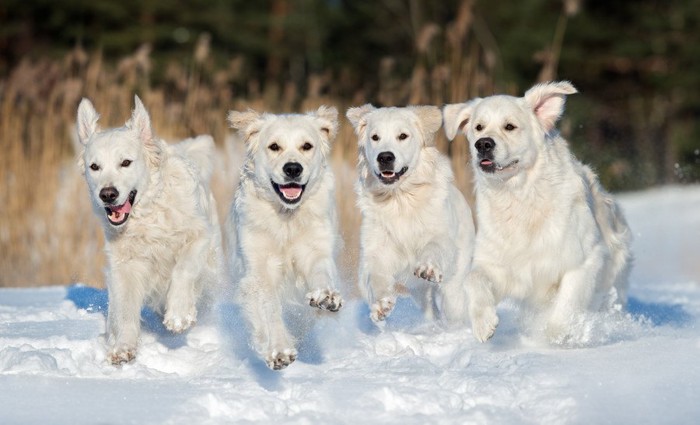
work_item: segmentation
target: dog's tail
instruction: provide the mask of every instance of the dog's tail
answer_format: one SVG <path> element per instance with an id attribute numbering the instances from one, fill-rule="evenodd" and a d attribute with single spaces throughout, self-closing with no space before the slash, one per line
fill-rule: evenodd
<path id="1" fill-rule="evenodd" d="M 187 139 L 173 145 L 179 155 L 183 157 L 195 167 L 201 180 L 208 183 L 212 176 L 214 169 L 214 164 L 215 146 L 213 138 L 208 135 L 201 135 L 196 137 Z"/>

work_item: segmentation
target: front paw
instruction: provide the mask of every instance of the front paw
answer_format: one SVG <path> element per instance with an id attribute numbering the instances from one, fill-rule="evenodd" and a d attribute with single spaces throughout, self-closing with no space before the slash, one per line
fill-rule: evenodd
<path id="1" fill-rule="evenodd" d="M 265 360 L 268 367 L 273 370 L 280 370 L 285 368 L 295 361 L 297 356 L 297 351 L 292 348 L 291 349 L 273 350 L 270 354 L 266 356 Z"/>
<path id="2" fill-rule="evenodd" d="M 190 328 L 194 324 L 196 323 L 196 311 L 185 315 L 180 315 L 168 312 L 167 311 L 164 317 L 163 324 L 170 332 L 178 334 L 183 332 Z"/>
<path id="3" fill-rule="evenodd" d="M 307 293 L 306 298 L 310 306 L 329 311 L 336 312 L 342 308 L 343 300 L 339 293 L 330 289 L 315 289 L 317 290 Z"/>
<path id="4" fill-rule="evenodd" d="M 478 341 L 485 342 L 492 337 L 498 325 L 499 321 L 495 308 L 491 307 L 483 308 L 471 317 L 473 334 Z"/>
<path id="5" fill-rule="evenodd" d="M 416 276 L 431 282 L 438 283 L 442 282 L 443 278 L 443 275 L 439 267 L 432 264 L 432 262 L 428 262 L 420 265 L 415 269 L 414 274 Z"/>
<path id="6" fill-rule="evenodd" d="M 125 345 L 121 345 L 118 347 L 114 347 L 108 351 L 107 356 L 107 361 L 111 364 L 116 366 L 128 363 L 134 360 L 136 356 L 136 347 L 129 346 Z"/>
<path id="7" fill-rule="evenodd" d="M 395 298 L 385 297 L 374 303 L 371 307 L 370 317 L 373 322 L 379 322 L 385 320 L 393 310 L 395 306 Z"/>

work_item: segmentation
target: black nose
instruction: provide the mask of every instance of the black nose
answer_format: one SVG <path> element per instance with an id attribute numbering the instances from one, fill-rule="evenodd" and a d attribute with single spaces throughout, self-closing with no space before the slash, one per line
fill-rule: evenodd
<path id="1" fill-rule="evenodd" d="M 490 152 L 494 149 L 496 145 L 495 141 L 491 138 L 486 137 L 488 138 L 481 138 L 476 141 L 475 146 L 475 147 L 479 153 L 484 154 Z"/>
<path id="2" fill-rule="evenodd" d="M 377 158 L 377 162 L 382 165 L 389 165 L 393 163 L 395 159 L 395 155 L 391 152 L 387 151 L 386 152 L 382 152 L 378 154 Z"/>
<path id="3" fill-rule="evenodd" d="M 303 172 L 303 168 L 301 164 L 293 162 L 289 162 L 291 163 L 287 163 L 283 166 L 283 170 L 286 175 L 290 178 L 294 179 L 299 177 L 302 173 Z"/>
<path id="4" fill-rule="evenodd" d="M 119 197 L 119 193 L 117 189 L 114 187 L 107 187 L 100 190 L 99 195 L 100 199 L 104 202 L 110 204 L 114 203 L 117 198 Z"/>

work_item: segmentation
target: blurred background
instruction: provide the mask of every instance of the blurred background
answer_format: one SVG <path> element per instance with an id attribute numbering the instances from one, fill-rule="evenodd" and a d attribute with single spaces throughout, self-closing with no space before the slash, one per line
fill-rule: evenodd
<path id="1" fill-rule="evenodd" d="M 137 93 L 149 109 L 156 134 L 169 141 L 204 133 L 213 134 L 219 149 L 219 162 L 213 185 L 222 217 L 227 212 L 241 162 L 241 147 L 225 126 L 226 111 L 250 108 L 274 112 L 302 112 L 326 103 L 340 110 L 342 126 L 331 157 L 338 181 L 337 194 L 345 246 L 340 260 L 345 278 L 354 281 L 358 219 L 353 188 L 357 156 L 356 139 L 343 115 L 347 108 L 370 102 L 376 105 L 444 104 L 497 93 L 519 95 L 536 82 L 554 79 L 571 80 L 581 93 L 570 97 L 560 128 L 577 156 L 597 169 L 606 188 L 616 191 L 638 190 L 653 186 L 700 181 L 700 0 L 525 0 L 514 2 L 471 0 L 179 0 L 1 0 L 0 13 L 0 286 L 32 286 L 78 282 L 101 287 L 104 264 L 102 231 L 90 207 L 85 184 L 76 164 L 73 132 L 78 101 L 88 96 L 101 114 L 101 126 L 121 126 L 128 117 Z M 450 144 L 440 135 L 439 148 L 451 157 L 458 184 L 469 200 L 473 201 L 466 143 L 462 136 Z"/>

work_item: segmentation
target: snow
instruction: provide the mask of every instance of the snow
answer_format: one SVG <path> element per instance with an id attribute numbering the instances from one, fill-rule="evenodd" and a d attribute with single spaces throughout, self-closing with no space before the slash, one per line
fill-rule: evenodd
<path id="1" fill-rule="evenodd" d="M 506 302 L 498 309 L 502 319 L 494 339 L 484 344 L 476 342 L 468 329 L 443 329 L 433 323 L 424 322 L 409 301 L 400 302 L 384 329 L 376 329 L 367 318 L 367 306 L 352 300 L 337 317 L 320 320 L 309 338 L 302 341 L 299 360 L 281 372 L 270 371 L 250 350 L 237 306 L 224 300 L 187 335 L 170 336 L 156 315 L 145 310 L 140 350 L 136 362 L 116 368 L 105 363 L 104 336 L 107 297 L 105 291 L 82 285 L 33 289 L 0 288 L 0 424 L 155 424 L 286 423 L 517 424 L 621 424 L 696 423 L 700 418 L 700 222 L 700 186 L 662 188 L 618 196 L 635 234 L 634 251 L 636 258 L 631 280 L 630 304 L 627 312 L 592 315 L 579 322 L 582 338 L 569 348 L 551 347 L 520 323 L 517 307 Z"/>

